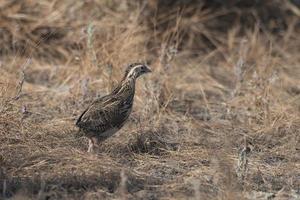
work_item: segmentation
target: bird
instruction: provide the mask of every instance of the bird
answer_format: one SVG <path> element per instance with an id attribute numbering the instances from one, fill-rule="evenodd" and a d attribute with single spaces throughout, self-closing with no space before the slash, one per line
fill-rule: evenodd
<path id="1" fill-rule="evenodd" d="M 93 152 L 95 146 L 104 141 L 113 135 L 122 128 L 131 113 L 134 99 L 136 79 L 142 75 L 151 72 L 151 69 L 146 64 L 140 63 L 132 63 L 126 67 L 124 76 L 111 93 L 105 96 L 97 98 L 85 109 L 79 117 L 76 122 L 76 126 L 79 128 L 79 132 L 83 133 L 83 135 L 88 138 L 89 143 L 88 148 L 88 152 Z"/>

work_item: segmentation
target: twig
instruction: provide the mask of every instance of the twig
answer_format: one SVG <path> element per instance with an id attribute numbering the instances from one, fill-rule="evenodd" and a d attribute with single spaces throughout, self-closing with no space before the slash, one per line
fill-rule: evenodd
<path id="1" fill-rule="evenodd" d="M 7 183 L 6 179 L 4 179 L 3 184 L 2 193 L 2 195 L 5 199 L 6 195 L 7 187 Z"/>
<path id="2" fill-rule="evenodd" d="M 127 181 L 127 177 L 123 168 L 121 171 L 120 177 L 121 176 L 120 186 L 121 198 L 122 199 L 126 200 L 127 199 L 126 196 L 127 192 L 126 185 Z"/>
<path id="3" fill-rule="evenodd" d="M 22 92 L 23 86 L 25 79 L 25 71 L 27 67 L 31 62 L 31 58 L 28 58 L 21 68 L 20 79 L 20 80 L 17 86 L 17 89 L 15 97 L 14 96 L 13 100 L 18 100 L 20 97 Z"/>
<path id="4" fill-rule="evenodd" d="M 249 161 L 249 158 L 248 158 L 251 151 L 251 149 L 247 144 L 246 138 L 243 139 L 245 140 L 244 143 L 245 143 L 243 148 L 241 150 L 239 154 L 237 166 L 236 172 L 238 177 L 242 183 L 243 185 L 247 174 Z"/>
<path id="5" fill-rule="evenodd" d="M 292 3 L 288 1 L 286 1 L 286 7 L 296 15 L 299 17 L 300 17 L 300 10 L 297 6 Z"/>

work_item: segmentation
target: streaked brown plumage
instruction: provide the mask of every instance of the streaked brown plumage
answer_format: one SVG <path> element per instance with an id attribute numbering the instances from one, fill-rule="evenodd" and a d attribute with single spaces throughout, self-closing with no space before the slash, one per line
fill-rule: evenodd
<path id="1" fill-rule="evenodd" d="M 85 136 L 89 138 L 89 145 L 88 152 L 93 151 L 93 147 L 99 142 L 104 141 L 118 131 L 124 124 L 130 115 L 133 103 L 135 91 L 135 82 L 138 77 L 143 74 L 151 71 L 147 66 L 140 63 L 135 63 L 128 66 L 125 73 L 124 77 L 117 87 L 113 90 L 111 94 L 102 97 L 97 99 L 81 114 L 76 123 L 76 125 Z"/>

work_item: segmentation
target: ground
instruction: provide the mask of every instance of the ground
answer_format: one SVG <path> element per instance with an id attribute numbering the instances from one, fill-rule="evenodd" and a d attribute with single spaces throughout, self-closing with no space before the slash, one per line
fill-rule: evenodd
<path id="1" fill-rule="evenodd" d="M 0 199 L 220 199 L 300 199 L 300 42 L 299 35 L 300 29 L 299 6 L 296 1 L 265 3 L 255 3 L 232 1 L 225 3 L 218 1 L 185 1 L 121 1 L 70 1 L 39 1 L 25 0 L 0 3 L 0 148 Z M 116 135 L 102 143 L 93 154 L 87 153 L 88 140 L 78 133 L 75 123 L 78 116 L 95 98 L 109 93 L 123 75 L 126 65 L 137 61 L 146 62 L 153 72 L 138 79 L 133 111 L 128 122 Z"/>

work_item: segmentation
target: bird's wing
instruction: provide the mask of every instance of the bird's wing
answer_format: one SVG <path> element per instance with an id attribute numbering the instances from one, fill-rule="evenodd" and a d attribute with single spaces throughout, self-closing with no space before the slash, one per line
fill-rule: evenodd
<path id="1" fill-rule="evenodd" d="M 87 130 L 99 132 L 103 132 L 111 128 L 117 127 L 119 123 L 123 120 L 123 116 L 120 112 L 120 106 L 122 103 L 121 99 L 116 97 L 108 96 L 106 96 L 101 98 L 94 101 L 81 115 L 78 119 L 76 123 L 76 125 L 80 128 L 86 129 Z"/>
<path id="2" fill-rule="evenodd" d="M 82 119 L 85 114 L 93 107 L 96 101 L 98 102 L 102 102 L 104 103 L 108 98 L 109 100 L 109 95 L 105 95 L 107 96 L 100 97 L 100 98 L 95 100 L 88 108 L 84 110 L 77 120 L 76 123 L 76 124 L 79 128 L 80 124 L 81 123 L 83 122 Z"/>

